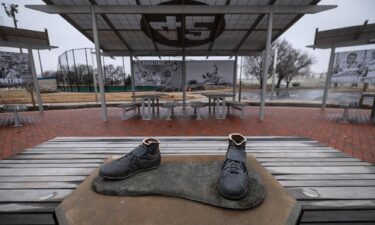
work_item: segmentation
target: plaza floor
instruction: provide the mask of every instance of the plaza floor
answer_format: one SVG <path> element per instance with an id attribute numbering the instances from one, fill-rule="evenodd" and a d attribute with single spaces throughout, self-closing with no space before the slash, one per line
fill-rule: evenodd
<path id="1" fill-rule="evenodd" d="M 198 121 L 191 117 L 182 115 L 182 111 L 177 111 L 176 117 L 169 121 L 160 119 L 147 121 L 143 121 L 138 118 L 133 118 L 123 121 L 121 117 L 122 113 L 119 108 L 108 108 L 109 122 L 100 121 L 100 108 L 82 109 L 58 110 L 45 111 L 42 115 L 37 112 L 26 112 L 22 114 L 26 121 L 23 127 L 17 128 L 10 126 L 0 126 L 0 158 L 5 158 L 58 136 L 218 136 L 224 136 L 236 131 L 245 135 L 266 136 L 303 136 L 320 142 L 371 163 L 375 163 L 375 126 L 368 121 L 370 110 L 350 110 L 351 123 L 338 123 L 343 111 L 339 109 L 329 109 L 322 111 L 318 108 L 266 107 L 265 121 L 258 120 L 258 107 L 249 107 L 246 112 L 246 118 L 242 120 L 236 116 L 229 116 L 224 120 L 217 120 L 213 118 L 208 118 Z M 0 119 L 11 115 L 2 113 Z M 191 115 L 193 111 L 189 109 L 186 113 Z"/>

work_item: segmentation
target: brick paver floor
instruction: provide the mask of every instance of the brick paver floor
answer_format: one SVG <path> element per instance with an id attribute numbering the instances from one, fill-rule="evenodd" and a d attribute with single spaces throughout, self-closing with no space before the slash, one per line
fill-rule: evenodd
<path id="1" fill-rule="evenodd" d="M 58 136 L 206 136 L 227 135 L 232 132 L 238 132 L 248 135 L 257 135 L 265 136 L 269 135 L 286 136 L 304 136 L 338 149 L 368 162 L 375 163 L 375 126 L 369 123 L 362 122 L 370 115 L 370 110 L 351 110 L 350 114 L 360 121 L 348 124 L 337 122 L 343 111 L 339 109 L 328 109 L 324 112 L 317 108 L 267 107 L 264 121 L 258 121 L 258 107 L 249 107 L 246 113 L 246 117 L 243 121 L 234 116 L 230 116 L 225 120 L 206 119 L 199 121 L 180 116 L 170 121 L 162 120 L 143 121 L 135 118 L 124 121 L 121 120 L 121 110 L 117 108 L 109 108 L 109 122 L 100 122 L 100 109 L 82 109 L 45 111 L 42 116 L 37 112 L 26 112 L 21 115 L 38 118 L 34 124 L 26 124 L 20 128 L 13 128 L 12 126 L 0 127 L 0 149 L 1 157 L 5 158 Z M 1 118 L 8 114 L 0 114 Z M 188 113 L 192 114 L 190 108 Z"/>

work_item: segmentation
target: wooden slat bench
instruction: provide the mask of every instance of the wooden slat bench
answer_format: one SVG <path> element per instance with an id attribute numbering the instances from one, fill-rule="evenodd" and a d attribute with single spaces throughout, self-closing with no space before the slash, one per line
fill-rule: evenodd
<path id="1" fill-rule="evenodd" d="M 255 156 L 270 173 L 296 198 L 303 208 L 300 224 L 306 225 L 341 224 L 375 224 L 375 166 L 347 155 L 337 150 L 308 139 L 299 137 L 254 137 L 248 137 L 247 152 Z M 0 161 L 0 224 L 56 224 L 53 214 L 55 207 L 110 155 L 119 155 L 129 152 L 132 148 L 140 143 L 141 137 L 58 137 L 14 156 Z M 162 154 L 225 154 L 227 147 L 227 137 L 160 137 Z"/>

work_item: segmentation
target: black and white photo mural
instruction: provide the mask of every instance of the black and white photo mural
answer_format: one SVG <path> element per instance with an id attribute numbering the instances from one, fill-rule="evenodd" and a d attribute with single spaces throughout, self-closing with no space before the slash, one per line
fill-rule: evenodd
<path id="1" fill-rule="evenodd" d="M 331 81 L 335 83 L 375 83 L 375 48 L 370 50 L 363 50 L 343 52 L 336 53 L 336 54 Z"/>
<path id="2" fill-rule="evenodd" d="M 182 61 L 134 61 L 134 80 L 135 86 L 141 86 L 152 87 L 152 90 L 161 91 L 182 91 Z"/>
<path id="3" fill-rule="evenodd" d="M 32 78 L 30 69 L 29 64 L 28 54 L 11 52 L 0 51 L 0 87 L 9 86 L 24 85 L 32 82 Z"/>
<path id="4" fill-rule="evenodd" d="M 201 89 L 206 89 L 207 86 L 233 86 L 234 61 L 186 61 L 187 85 L 187 89 L 192 90 L 200 88 Z"/>

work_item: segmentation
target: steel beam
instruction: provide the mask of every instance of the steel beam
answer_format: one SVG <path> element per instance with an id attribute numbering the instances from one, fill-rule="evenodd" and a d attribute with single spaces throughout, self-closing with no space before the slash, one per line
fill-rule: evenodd
<path id="1" fill-rule="evenodd" d="M 235 101 L 236 86 L 237 76 L 237 67 L 238 57 L 236 54 L 234 62 L 234 67 L 233 82 L 233 101 Z"/>
<path id="2" fill-rule="evenodd" d="M 233 55 L 244 56 L 260 56 L 261 54 L 261 50 L 255 49 L 249 49 L 247 50 L 242 50 L 238 52 L 228 50 L 218 51 L 209 52 L 205 51 L 186 51 L 183 55 L 190 56 L 227 56 Z M 131 51 L 133 52 L 127 51 L 107 51 L 103 52 L 104 57 L 105 56 L 114 56 L 112 57 L 121 56 L 181 56 L 182 52 L 182 51 L 159 50 L 158 52 L 148 51 Z"/>
<path id="3" fill-rule="evenodd" d="M 132 55 L 130 58 L 130 62 L 131 76 L 131 80 L 132 96 L 132 101 L 135 102 L 135 81 L 134 66 L 134 61 Z"/>
<path id="4" fill-rule="evenodd" d="M 332 47 L 331 50 L 330 57 L 326 79 L 324 91 L 322 101 L 321 109 L 325 111 L 327 99 L 328 95 L 328 91 L 331 85 L 331 79 L 333 66 L 334 62 L 335 54 L 335 47 Z"/>
<path id="5" fill-rule="evenodd" d="M 276 14 L 313 14 L 332 9 L 337 7 L 337 5 L 290 5 L 286 6 L 284 5 L 270 6 L 248 5 L 244 6 L 230 5 L 225 6 L 221 5 L 220 6 L 206 5 L 106 5 L 95 6 L 95 12 L 101 14 L 182 14 L 189 15 L 206 14 L 204 15 L 213 14 L 268 14 L 272 11 Z M 27 8 L 51 14 L 86 14 L 91 13 L 91 6 L 87 5 L 25 5 Z"/>
<path id="6" fill-rule="evenodd" d="M 101 115 L 103 121 L 105 122 L 108 120 L 106 104 L 105 91 L 104 86 L 103 75 L 103 71 L 101 59 L 101 54 L 99 42 L 99 37 L 97 27 L 97 21 L 95 9 L 96 8 L 92 7 L 91 14 L 92 18 L 93 30 L 93 34 L 95 46 L 95 51 L 97 66 L 97 71 L 99 83 L 100 96 L 102 112 Z"/>
<path id="7" fill-rule="evenodd" d="M 266 96 L 267 77 L 269 66 L 270 58 L 271 44 L 272 34 L 273 16 L 273 12 L 271 11 L 268 15 L 268 26 L 266 42 L 265 56 L 263 60 L 264 60 L 262 72 L 262 83 L 261 100 L 259 114 L 259 119 L 262 120 L 264 119 L 264 116 Z"/>
<path id="8" fill-rule="evenodd" d="M 182 56 L 182 80 L 183 96 L 183 109 L 185 113 L 186 105 L 186 88 L 187 90 L 186 85 L 187 87 L 186 82 L 186 63 L 185 56 L 186 55 Z"/>
<path id="9" fill-rule="evenodd" d="M 34 85 L 35 91 L 37 98 L 39 110 L 42 114 L 43 112 L 43 102 L 41 96 L 39 85 L 39 84 L 35 67 L 35 63 L 31 46 L 29 44 L 28 48 L 28 52 L 29 62 L 31 69 Z"/>

